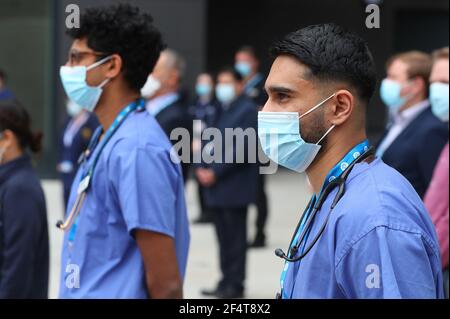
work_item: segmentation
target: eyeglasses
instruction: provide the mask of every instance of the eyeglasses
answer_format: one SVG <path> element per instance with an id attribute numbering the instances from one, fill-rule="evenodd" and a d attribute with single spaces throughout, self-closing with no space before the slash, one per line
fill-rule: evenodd
<path id="1" fill-rule="evenodd" d="M 88 55 L 94 56 L 100 59 L 105 57 L 109 55 L 106 53 L 98 53 L 91 51 L 81 51 L 71 50 L 68 55 L 68 61 L 70 65 L 75 65 L 79 64 L 83 60 L 85 56 L 90 56 Z"/>

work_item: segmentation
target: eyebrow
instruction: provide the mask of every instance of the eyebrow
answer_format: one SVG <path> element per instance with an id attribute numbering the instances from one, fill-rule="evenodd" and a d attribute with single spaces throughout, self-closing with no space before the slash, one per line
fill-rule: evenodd
<path id="1" fill-rule="evenodd" d="M 273 85 L 274 86 L 265 87 L 266 92 L 275 93 L 291 94 L 295 93 L 295 91 L 289 88 L 281 86 Z"/>

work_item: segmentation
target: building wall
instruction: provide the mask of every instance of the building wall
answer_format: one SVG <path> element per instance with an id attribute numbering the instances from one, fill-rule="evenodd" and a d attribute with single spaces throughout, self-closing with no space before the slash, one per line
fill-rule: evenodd
<path id="1" fill-rule="evenodd" d="M 17 99 L 30 111 L 35 129 L 45 131 L 44 139 L 45 149 L 40 158 L 41 162 L 54 157 L 53 142 L 51 134 L 46 134 L 53 125 L 54 121 L 54 113 L 52 107 L 52 72 L 50 72 L 52 63 L 52 22 L 50 18 L 52 11 L 51 0 L 0 0 L 0 68 L 8 74 L 8 86 L 14 93 Z"/>

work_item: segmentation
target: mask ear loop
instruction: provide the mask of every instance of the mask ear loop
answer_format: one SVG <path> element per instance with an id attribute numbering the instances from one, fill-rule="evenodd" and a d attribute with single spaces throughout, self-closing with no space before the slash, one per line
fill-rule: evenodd
<path id="1" fill-rule="evenodd" d="M 333 94 L 315 106 L 313 107 L 302 115 L 299 116 L 299 120 L 300 119 L 305 116 L 312 112 L 321 106 L 328 101 L 337 94 L 335 93 L 333 93 Z"/>
<path id="2" fill-rule="evenodd" d="M 319 145 L 324 138 L 336 127 L 336 125 L 332 125 L 323 136 L 316 144 L 317 145 Z"/>
<path id="3" fill-rule="evenodd" d="M 112 58 L 112 54 L 111 56 L 106 57 L 98 61 L 86 68 L 87 71 L 89 71 L 95 68 L 108 61 Z M 97 87 L 99 88 L 103 88 L 110 80 L 111 79 L 106 79 Z"/>
<path id="4" fill-rule="evenodd" d="M 95 68 L 108 61 L 112 59 L 112 55 L 108 56 L 92 64 L 85 69 L 88 71 L 89 71 Z"/>

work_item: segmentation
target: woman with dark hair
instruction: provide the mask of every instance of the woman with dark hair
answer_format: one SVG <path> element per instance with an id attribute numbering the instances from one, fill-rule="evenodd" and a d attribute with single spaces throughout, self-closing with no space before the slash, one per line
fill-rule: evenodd
<path id="1" fill-rule="evenodd" d="M 13 102 L 0 102 L 0 299 L 11 298 L 47 298 L 48 286 L 49 256 L 48 235 L 45 197 L 38 178 L 32 166 L 28 150 L 36 153 L 41 150 L 41 144 L 42 134 L 31 132 L 31 123 L 29 115 L 24 108 Z"/>

